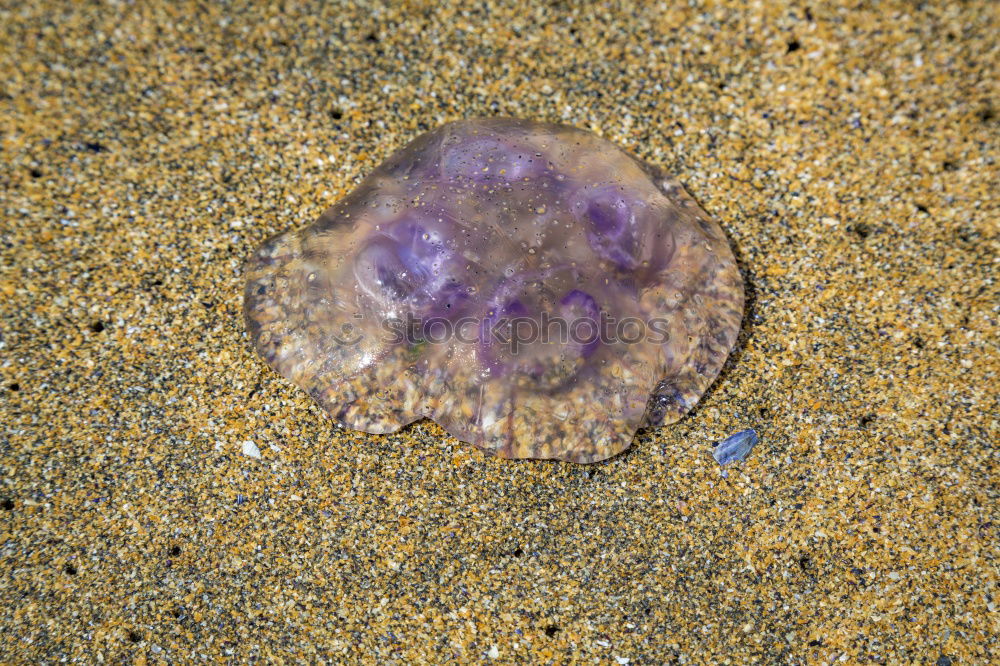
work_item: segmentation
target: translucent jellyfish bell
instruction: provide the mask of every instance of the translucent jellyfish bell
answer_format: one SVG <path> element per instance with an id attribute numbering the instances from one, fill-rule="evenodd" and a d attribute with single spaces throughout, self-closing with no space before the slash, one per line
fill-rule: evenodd
<path id="1" fill-rule="evenodd" d="M 731 251 L 718 224 L 675 181 L 603 139 L 579 129 L 524 120 L 490 118 L 454 122 L 424 134 L 386 160 L 353 191 L 309 226 L 273 237 L 259 248 L 247 265 L 245 316 L 254 346 L 271 367 L 303 389 L 345 427 L 376 433 L 392 432 L 422 417 L 432 418 L 454 436 L 498 456 L 594 462 L 628 448 L 638 427 L 671 424 L 694 405 L 718 374 L 738 335 L 744 299 L 743 285 Z"/>

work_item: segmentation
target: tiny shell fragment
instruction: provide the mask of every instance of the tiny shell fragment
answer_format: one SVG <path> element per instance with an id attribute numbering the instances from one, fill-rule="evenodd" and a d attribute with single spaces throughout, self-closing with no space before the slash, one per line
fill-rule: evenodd
<path id="1" fill-rule="evenodd" d="M 241 446 L 241 452 L 246 456 L 258 459 L 261 459 L 261 454 L 257 445 L 252 440 L 245 440 Z"/>
<path id="2" fill-rule="evenodd" d="M 733 462 L 738 462 L 744 460 L 754 446 L 759 442 L 759 438 L 756 432 L 752 429 L 748 429 L 734 434 L 719 442 L 715 447 L 713 451 L 713 456 L 720 465 L 726 465 Z"/>
<path id="3" fill-rule="evenodd" d="M 431 418 L 457 438 L 501 457 L 595 462 L 628 448 L 638 427 L 670 424 L 691 409 L 718 374 L 738 335 L 744 300 L 743 283 L 721 227 L 671 178 L 592 133 L 570 127 L 522 120 L 491 118 L 453 122 L 422 135 L 388 158 L 351 192 L 307 227 L 273 236 L 248 261 L 244 308 L 248 330 L 256 349 L 269 365 L 303 389 L 344 426 L 372 433 L 389 433 L 423 417 Z"/>

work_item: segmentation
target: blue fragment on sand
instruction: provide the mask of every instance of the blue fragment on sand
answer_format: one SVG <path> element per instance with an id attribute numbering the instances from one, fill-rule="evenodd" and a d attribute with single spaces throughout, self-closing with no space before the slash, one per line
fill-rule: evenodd
<path id="1" fill-rule="evenodd" d="M 759 442 L 759 438 L 756 432 L 752 429 L 748 429 L 730 436 L 722 441 L 718 442 L 713 451 L 713 456 L 720 465 L 726 465 L 733 462 L 742 461 L 755 445 Z"/>

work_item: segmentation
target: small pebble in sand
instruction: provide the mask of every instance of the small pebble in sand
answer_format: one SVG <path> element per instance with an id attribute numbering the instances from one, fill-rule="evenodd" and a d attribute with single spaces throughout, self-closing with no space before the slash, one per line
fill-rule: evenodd
<path id="1" fill-rule="evenodd" d="M 245 440 L 242 444 L 241 450 L 244 455 L 257 459 L 261 459 L 261 454 L 257 445 L 252 440 Z"/>

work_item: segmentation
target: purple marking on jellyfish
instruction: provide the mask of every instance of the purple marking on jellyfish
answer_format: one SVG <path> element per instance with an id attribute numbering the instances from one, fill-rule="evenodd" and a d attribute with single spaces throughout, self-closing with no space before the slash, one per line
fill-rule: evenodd
<path id="1" fill-rule="evenodd" d="M 642 202 L 629 196 L 622 188 L 614 186 L 584 187 L 576 192 L 570 204 L 570 209 L 574 216 L 584 224 L 587 241 L 595 253 L 614 264 L 621 271 L 631 271 L 637 268 L 642 260 L 640 256 L 642 231 L 636 218 L 636 213 L 642 210 Z"/>
<path id="2" fill-rule="evenodd" d="M 363 249 L 356 256 L 354 262 L 354 275 L 358 285 L 373 298 L 382 303 L 392 303 L 406 301 L 426 280 L 426 271 L 420 266 L 412 266 L 406 263 L 400 255 L 400 249 L 392 239 L 381 234 L 370 239 Z"/>
<path id="3" fill-rule="evenodd" d="M 510 348 L 511 339 L 510 322 L 516 318 L 529 316 L 529 311 L 520 300 L 513 299 L 500 306 L 493 306 L 487 311 L 480 324 L 477 352 L 480 361 L 493 372 L 500 374 L 506 374 L 511 368 L 514 361 Z"/>

